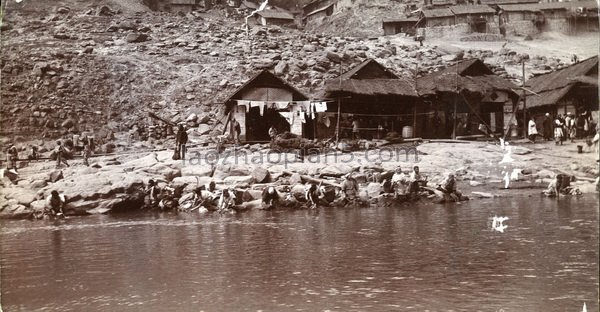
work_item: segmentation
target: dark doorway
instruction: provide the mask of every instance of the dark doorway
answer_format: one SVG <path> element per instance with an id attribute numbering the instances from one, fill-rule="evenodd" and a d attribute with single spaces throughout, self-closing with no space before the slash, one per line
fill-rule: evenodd
<path id="1" fill-rule="evenodd" d="M 269 141 L 270 139 L 268 132 L 269 128 L 274 125 L 279 133 L 290 131 L 290 125 L 286 119 L 279 114 L 276 110 L 265 108 L 262 116 L 261 116 L 259 107 L 251 107 L 246 116 L 246 141 Z"/>

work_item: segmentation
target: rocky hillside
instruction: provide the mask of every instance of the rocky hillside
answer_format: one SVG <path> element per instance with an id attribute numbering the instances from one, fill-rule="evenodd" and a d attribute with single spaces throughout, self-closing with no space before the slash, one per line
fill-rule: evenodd
<path id="1" fill-rule="evenodd" d="M 121 1 L 38 1 L 29 3 L 25 0 L 19 7 L 12 2 L 2 23 L 1 89 L 2 99 L 0 127 L 5 140 L 15 140 L 17 135 L 54 138 L 66 133 L 88 130 L 103 130 L 98 133 L 126 131 L 135 125 L 144 126 L 154 122 L 147 117 L 149 111 L 174 121 L 181 121 L 194 112 L 209 124 L 215 134 L 219 132 L 218 120 L 223 108 L 222 101 L 257 71 L 268 68 L 316 99 L 322 91 L 325 81 L 338 76 L 340 59 L 344 71 L 368 58 L 373 58 L 405 77 L 413 78 L 418 56 L 420 75 L 443 67 L 459 57 L 492 57 L 493 52 L 481 50 L 457 51 L 435 46 L 418 47 L 416 43 L 396 44 L 386 38 L 368 39 L 313 34 L 271 26 L 264 28 L 252 26 L 248 36 L 242 28 L 242 21 L 225 18 L 225 11 L 215 10 L 205 13 L 173 14 L 150 12 L 137 2 Z M 513 53 L 506 58 L 507 62 L 517 61 L 523 56 Z M 498 73 L 506 75 L 502 67 L 497 67 Z"/>

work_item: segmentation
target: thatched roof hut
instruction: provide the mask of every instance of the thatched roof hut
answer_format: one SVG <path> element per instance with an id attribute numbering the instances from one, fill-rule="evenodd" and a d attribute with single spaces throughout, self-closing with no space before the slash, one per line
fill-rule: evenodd
<path id="1" fill-rule="evenodd" d="M 598 110 L 598 56 L 594 56 L 565 68 L 529 79 L 526 84 L 531 90 L 537 94 L 528 94 L 527 99 L 527 108 L 533 108 L 547 106 L 554 106 L 552 110 L 556 110 L 560 113 L 571 112 L 579 110 Z"/>

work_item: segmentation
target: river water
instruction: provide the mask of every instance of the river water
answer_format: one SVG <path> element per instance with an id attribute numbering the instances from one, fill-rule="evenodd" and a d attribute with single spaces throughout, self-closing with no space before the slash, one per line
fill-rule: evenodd
<path id="1" fill-rule="evenodd" d="M 385 207 L 283 211 L 256 211 L 233 216 L 186 214 L 125 214 L 110 216 L 73 217 L 57 223 L 36 221 L 1 221 L 1 304 L 5 311 L 368 311 L 581 311 L 585 301 L 588 311 L 598 311 L 598 196 L 555 200 L 536 196 L 513 199 L 480 200 L 450 205 L 423 204 L 417 207 Z M 509 217 L 504 233 L 491 230 L 491 222 L 494 215 Z"/>

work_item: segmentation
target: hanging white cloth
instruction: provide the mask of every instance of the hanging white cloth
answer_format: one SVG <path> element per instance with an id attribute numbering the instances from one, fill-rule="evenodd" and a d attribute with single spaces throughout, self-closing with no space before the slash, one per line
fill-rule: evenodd
<path id="1" fill-rule="evenodd" d="M 300 119 L 302 123 L 306 123 L 306 120 L 304 112 L 303 114 L 302 112 L 299 116 Z"/>
<path id="2" fill-rule="evenodd" d="M 327 103 L 325 102 L 315 102 L 315 112 L 319 113 L 322 112 L 326 112 L 327 110 Z"/>
<path id="3" fill-rule="evenodd" d="M 288 107 L 289 103 L 290 102 L 276 102 L 277 109 L 282 110 L 282 109 L 286 109 Z"/>
<path id="4" fill-rule="evenodd" d="M 244 100 L 237 100 L 237 105 L 241 107 L 244 107 L 244 112 L 247 112 L 249 110 L 250 106 L 250 101 Z"/>

